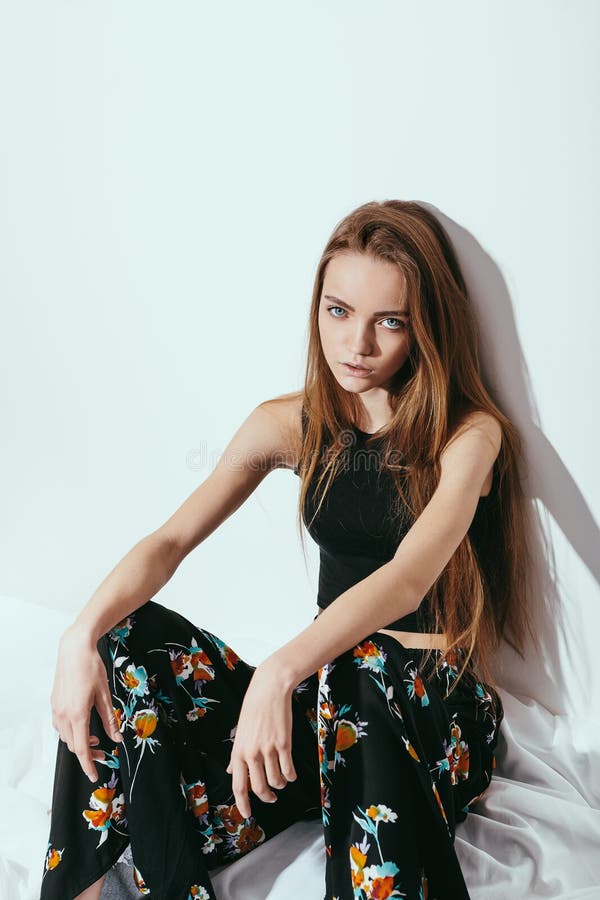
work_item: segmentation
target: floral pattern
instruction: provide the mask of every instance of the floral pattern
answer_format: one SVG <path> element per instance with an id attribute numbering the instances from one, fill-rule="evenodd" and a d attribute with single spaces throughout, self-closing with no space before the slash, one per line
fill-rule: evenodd
<path id="1" fill-rule="evenodd" d="M 375 632 L 297 685 L 292 694 L 298 780 L 279 792 L 277 804 L 266 804 L 251 794 L 252 815 L 245 819 L 237 809 L 227 768 L 243 696 L 255 670 L 219 637 L 154 601 L 149 601 L 106 633 L 97 645 L 106 667 L 116 721 L 123 741 L 108 738 L 94 708 L 89 731 L 99 736 L 98 781 L 91 786 L 74 754 L 59 740 L 50 832 L 42 874 L 41 900 L 63 900 L 92 884 L 98 869 L 107 871 L 126 850 L 135 852 L 131 860 L 132 881 L 140 895 L 172 896 L 181 900 L 216 900 L 209 872 L 250 852 L 299 818 L 321 817 L 325 845 L 327 898 L 335 900 L 399 897 L 435 900 L 435 867 L 415 853 L 414 797 L 429 814 L 428 841 L 453 841 L 455 826 L 485 794 L 492 776 L 500 718 L 494 716 L 498 698 L 487 685 L 471 677 L 449 692 L 457 677 L 459 654 L 433 655 L 439 665 L 432 678 L 421 664 L 421 651 L 409 650 L 390 637 Z M 155 829 L 162 852 L 153 854 L 151 841 L 130 839 L 137 829 Z M 442 875 L 462 900 L 459 863 Z M 169 844 L 171 828 L 183 817 L 192 827 L 174 827 L 174 834 L 186 834 L 189 845 Z M 176 884 L 186 873 L 195 877 Z"/>
<path id="2" fill-rule="evenodd" d="M 434 822 L 441 822 L 448 842 L 453 843 L 455 827 L 486 792 L 495 763 L 494 752 L 503 711 L 495 718 L 492 692 L 468 672 L 450 692 L 461 664 L 460 652 L 434 651 L 427 666 L 423 663 L 424 651 L 406 648 L 395 639 L 375 633 L 319 670 L 317 715 L 322 818 L 328 871 L 326 897 L 338 900 L 350 895 L 340 889 L 349 868 L 354 898 L 414 897 L 420 900 L 435 900 L 431 890 L 432 872 L 417 858 L 414 844 L 415 814 L 404 790 L 399 794 L 393 779 L 387 788 L 385 772 L 399 767 L 398 751 L 389 758 L 390 740 L 380 724 L 387 717 L 400 746 L 406 750 L 406 761 L 401 767 L 408 777 L 412 770 L 412 782 L 432 817 L 431 833 L 440 848 L 445 838 Z M 469 897 L 455 856 L 452 871 L 443 876 L 456 898 Z M 345 845 L 349 815 L 356 823 L 349 846 Z M 470 742 L 476 752 L 472 767 Z M 348 853 L 348 867 L 344 862 L 344 852 Z"/>

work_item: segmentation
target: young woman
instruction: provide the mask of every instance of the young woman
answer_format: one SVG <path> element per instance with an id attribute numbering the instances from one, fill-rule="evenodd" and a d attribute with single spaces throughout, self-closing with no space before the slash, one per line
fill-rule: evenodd
<path id="1" fill-rule="evenodd" d="M 469 896 L 454 848 L 455 828 L 490 785 L 503 710 L 488 663 L 503 636 L 522 655 L 525 631 L 533 633 L 527 609 L 529 557 L 519 435 L 485 390 L 479 370 L 477 329 L 465 284 L 449 239 L 436 218 L 418 203 L 390 201 L 362 205 L 337 225 L 318 264 L 311 307 L 307 368 L 303 391 L 261 403 L 240 426 L 213 471 L 163 526 L 140 541 L 109 575 L 61 638 L 52 697 L 53 723 L 59 734 L 50 832 L 41 887 L 41 900 L 98 900 L 104 875 L 130 844 L 135 885 L 156 900 L 215 899 L 209 872 L 239 858 L 301 818 L 322 817 L 326 853 L 325 900 L 402 897 L 412 900 L 462 900 Z M 318 612 L 311 624 L 257 667 L 247 664 L 222 639 L 151 599 L 172 576 L 183 559 L 246 500 L 270 470 L 291 468 L 301 477 L 298 515 L 320 546 Z"/>

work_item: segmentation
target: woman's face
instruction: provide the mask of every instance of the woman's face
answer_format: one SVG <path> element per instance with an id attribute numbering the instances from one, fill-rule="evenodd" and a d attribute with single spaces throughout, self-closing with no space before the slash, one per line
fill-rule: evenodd
<path id="1" fill-rule="evenodd" d="M 398 266 L 360 253 L 342 253 L 333 258 L 326 267 L 320 301 L 318 321 L 323 353 L 331 370 L 341 386 L 351 392 L 365 394 L 371 390 L 373 398 L 389 385 L 391 379 L 403 365 L 409 354 L 412 342 L 408 312 L 404 295 L 405 286 L 404 277 Z M 344 363 L 355 363 L 369 370 L 366 374 L 353 374 Z"/>

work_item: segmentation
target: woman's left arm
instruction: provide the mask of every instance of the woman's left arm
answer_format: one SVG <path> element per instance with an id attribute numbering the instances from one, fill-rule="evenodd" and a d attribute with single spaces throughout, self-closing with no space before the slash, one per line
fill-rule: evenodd
<path id="1" fill-rule="evenodd" d="M 233 775 L 233 789 L 241 814 L 249 817 L 248 774 L 255 794 L 267 802 L 278 799 L 269 786 L 281 788 L 296 777 L 291 754 L 291 701 L 293 689 L 304 679 L 372 633 L 417 609 L 422 599 L 440 575 L 466 534 L 475 514 L 482 488 L 500 449 L 502 432 L 498 420 L 486 413 L 475 413 L 445 447 L 440 457 L 441 473 L 438 485 L 430 500 L 400 543 L 393 559 L 337 597 L 310 625 L 266 659 L 257 668 L 244 697 L 228 771 Z"/>

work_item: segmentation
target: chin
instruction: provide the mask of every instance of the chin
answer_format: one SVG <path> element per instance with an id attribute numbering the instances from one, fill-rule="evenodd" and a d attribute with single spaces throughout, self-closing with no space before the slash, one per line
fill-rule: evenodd
<path id="1" fill-rule="evenodd" d="M 372 388 L 378 386 L 371 383 L 365 383 L 358 379 L 356 384 L 351 384 L 349 385 L 342 381 L 338 380 L 339 385 L 349 393 L 360 393 L 366 390 L 371 390 Z M 365 382 L 368 380 L 365 378 Z"/>

